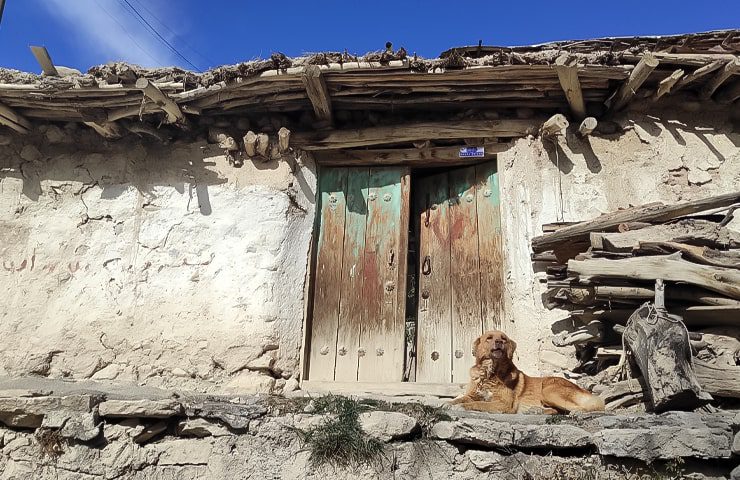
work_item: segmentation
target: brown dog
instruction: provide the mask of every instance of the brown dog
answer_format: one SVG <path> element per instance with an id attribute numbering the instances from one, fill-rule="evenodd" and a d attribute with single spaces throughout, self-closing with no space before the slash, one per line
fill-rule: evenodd
<path id="1" fill-rule="evenodd" d="M 517 345 L 502 332 L 493 330 L 485 333 L 475 340 L 472 348 L 477 361 L 471 369 L 471 380 L 466 393 L 452 400 L 450 404 L 460 404 L 464 409 L 500 413 L 520 413 L 532 409 L 544 409 L 545 413 L 604 411 L 604 401 L 566 379 L 555 377 L 530 377 L 521 372 L 511 361 Z"/>

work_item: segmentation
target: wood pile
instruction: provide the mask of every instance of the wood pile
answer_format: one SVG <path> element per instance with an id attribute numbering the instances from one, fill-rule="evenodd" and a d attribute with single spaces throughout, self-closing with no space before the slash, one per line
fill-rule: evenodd
<path id="1" fill-rule="evenodd" d="M 611 378 L 606 398 L 615 407 L 646 400 L 656 410 L 697 407 L 709 401 L 708 393 L 716 397 L 740 398 L 740 233 L 727 227 L 740 203 L 740 191 L 676 205 L 651 204 L 619 210 L 585 222 L 546 225 L 543 229 L 548 233 L 533 239 L 535 269 L 546 269 L 548 290 L 545 299 L 546 307 L 568 310 L 575 328 L 556 337 L 552 342 L 557 346 L 575 346 L 580 363 L 575 371 L 603 376 L 603 369 L 624 361 L 625 346 L 630 355 L 640 380 L 614 384 Z"/>

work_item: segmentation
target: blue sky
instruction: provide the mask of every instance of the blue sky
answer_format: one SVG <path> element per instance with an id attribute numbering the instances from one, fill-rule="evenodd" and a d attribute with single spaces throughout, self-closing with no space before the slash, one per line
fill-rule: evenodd
<path id="1" fill-rule="evenodd" d="M 452 46 L 475 44 L 480 40 L 489 45 L 516 45 L 605 36 L 670 34 L 740 27 L 740 0 L 711 0 L 702 2 L 655 0 L 607 2 L 571 0 L 566 2 L 509 0 L 467 1 L 405 0 L 386 1 L 262 0 L 7 0 L 0 28 L 0 66 L 35 72 L 40 70 L 29 50 L 28 45 L 45 45 L 56 64 L 81 69 L 114 60 L 123 60 L 148 66 L 177 65 L 191 69 L 190 65 L 147 29 L 129 5 L 154 27 L 157 32 L 189 61 L 200 69 L 267 56 L 275 50 L 294 57 L 303 53 L 329 50 L 359 53 L 382 49 L 387 40 L 429 59 Z"/>

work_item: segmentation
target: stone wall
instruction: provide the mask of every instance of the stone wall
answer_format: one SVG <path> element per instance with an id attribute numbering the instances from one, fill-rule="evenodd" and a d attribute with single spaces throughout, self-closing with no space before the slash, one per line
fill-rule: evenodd
<path id="1" fill-rule="evenodd" d="M 280 162 L 248 162 L 239 170 L 229 165 L 221 150 L 205 141 L 164 145 L 136 137 L 108 143 L 87 128 L 49 126 L 27 137 L 0 136 L 0 282 L 3 292 L 0 296 L 0 374 L 15 376 L 31 374 L 74 379 L 103 379 L 193 390 L 265 391 L 288 382 L 295 388 L 302 334 L 305 272 L 314 217 L 315 169 L 310 159 L 288 158 Z"/>
<path id="2" fill-rule="evenodd" d="M 582 221 L 625 207 L 651 202 L 675 203 L 740 190 L 740 131 L 727 111 L 681 112 L 680 107 L 648 115 L 635 111 L 609 122 L 603 122 L 602 128 L 616 130 L 610 134 L 600 133 L 583 140 L 572 134 L 559 138 L 556 145 L 531 138 L 519 139 L 512 148 L 499 156 L 506 273 L 505 305 L 507 314 L 502 327 L 519 343 L 518 365 L 531 374 L 556 372 L 576 365 L 572 347 L 559 349 L 552 345 L 552 336 L 567 328 L 567 313 L 561 310 L 548 311 L 543 307 L 542 296 L 547 287 L 538 280 L 545 278 L 545 272 L 534 272 L 530 257 L 531 238 L 541 234 L 542 224 L 558 221 Z M 740 224 L 737 219 L 728 226 L 737 230 Z"/>

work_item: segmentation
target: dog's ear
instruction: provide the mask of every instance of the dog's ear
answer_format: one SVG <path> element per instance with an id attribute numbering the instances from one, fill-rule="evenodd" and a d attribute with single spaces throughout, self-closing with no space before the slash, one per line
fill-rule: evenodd
<path id="1" fill-rule="evenodd" d="M 478 337 L 474 340 L 472 348 L 472 353 L 473 357 L 477 358 L 477 350 L 479 345 L 481 341 L 481 337 Z"/>
<path id="2" fill-rule="evenodd" d="M 513 359 L 513 356 L 517 346 L 516 342 L 509 338 L 508 340 L 507 347 L 507 356 L 510 360 Z"/>

